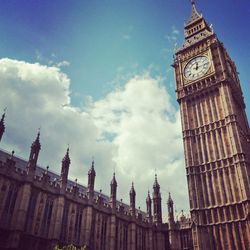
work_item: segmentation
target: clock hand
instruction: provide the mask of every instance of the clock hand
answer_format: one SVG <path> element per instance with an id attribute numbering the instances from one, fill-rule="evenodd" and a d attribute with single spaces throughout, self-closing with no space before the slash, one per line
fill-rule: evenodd
<path id="1" fill-rule="evenodd" d="M 198 70 L 199 67 L 197 61 L 196 63 L 196 68 L 194 69 Z"/>

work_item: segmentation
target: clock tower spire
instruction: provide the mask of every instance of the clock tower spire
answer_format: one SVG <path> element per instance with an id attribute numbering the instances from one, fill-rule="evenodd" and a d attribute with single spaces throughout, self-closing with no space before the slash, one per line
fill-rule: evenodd
<path id="1" fill-rule="evenodd" d="M 194 249 L 200 250 L 205 249 L 249 249 L 250 243 L 250 179 L 250 148 L 249 137 L 250 131 L 245 111 L 245 104 L 235 64 L 230 57 L 222 43 L 218 39 L 211 26 L 197 10 L 194 1 L 191 1 L 192 5 L 191 16 L 184 27 L 185 37 L 183 46 L 176 52 L 173 66 L 175 71 L 177 99 L 180 106 L 187 178 L 192 222 L 192 230 Z"/>
<path id="2" fill-rule="evenodd" d="M 197 20 L 202 18 L 202 15 L 198 13 L 198 12 L 195 5 L 195 1 L 193 0 L 191 0 L 192 6 L 192 10 L 190 18 L 188 22 L 189 23 L 191 23 Z"/>

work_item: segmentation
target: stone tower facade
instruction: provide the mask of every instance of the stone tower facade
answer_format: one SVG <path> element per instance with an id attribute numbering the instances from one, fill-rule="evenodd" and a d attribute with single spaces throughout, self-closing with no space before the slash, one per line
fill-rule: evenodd
<path id="1" fill-rule="evenodd" d="M 228 54 L 222 42 L 220 42 L 212 28 L 197 10 L 193 0 L 191 17 L 185 26 L 185 41 L 182 48 L 176 51 L 174 63 L 177 97 L 180 107 L 181 114 L 187 178 L 189 191 L 192 233 L 194 249 L 250 249 L 250 146 L 249 127 L 245 111 L 245 106 L 236 66 Z"/>

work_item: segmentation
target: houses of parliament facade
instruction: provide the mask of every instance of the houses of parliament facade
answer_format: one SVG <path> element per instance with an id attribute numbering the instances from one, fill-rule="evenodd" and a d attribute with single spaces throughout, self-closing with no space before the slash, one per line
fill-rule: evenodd
<path id="1" fill-rule="evenodd" d="M 85 246 L 90 250 L 215 250 L 250 250 L 250 132 L 245 110 L 244 100 L 236 67 L 225 48 L 204 18 L 196 9 L 195 3 L 193 0 L 191 16 L 184 27 L 185 39 L 183 46 L 176 51 L 173 66 L 175 73 L 177 99 L 180 107 L 190 206 L 190 219 L 183 216 L 175 220 L 172 198 L 170 194 L 167 201 L 168 213 L 168 221 L 163 223 L 160 186 L 156 176 L 153 185 L 153 196 L 146 195 L 146 213 L 136 208 L 136 193 L 133 183 L 129 192 L 130 205 L 117 200 L 117 183 L 114 175 L 111 179 L 109 196 L 96 191 L 94 186 L 96 175 L 93 161 L 88 173 L 88 183 L 86 187 L 68 179 L 70 164 L 69 148 L 62 159 L 60 176 L 36 165 L 41 148 L 39 132 L 31 147 L 28 161 L 0 149 L 0 250 L 15 249 L 26 250 L 50 250 L 56 245 L 62 246 L 72 244 L 78 247 Z M 0 122 L 0 144 L 5 131 L 4 114 Z"/>

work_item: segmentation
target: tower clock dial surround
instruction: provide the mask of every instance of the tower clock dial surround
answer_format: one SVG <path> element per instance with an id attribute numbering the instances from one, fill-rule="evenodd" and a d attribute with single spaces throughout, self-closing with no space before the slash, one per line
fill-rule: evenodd
<path id="1" fill-rule="evenodd" d="M 186 79 L 191 80 L 195 80 L 205 75 L 209 69 L 211 65 L 211 62 L 207 56 L 197 56 L 189 61 L 186 65 L 184 69 L 184 75 Z"/>

